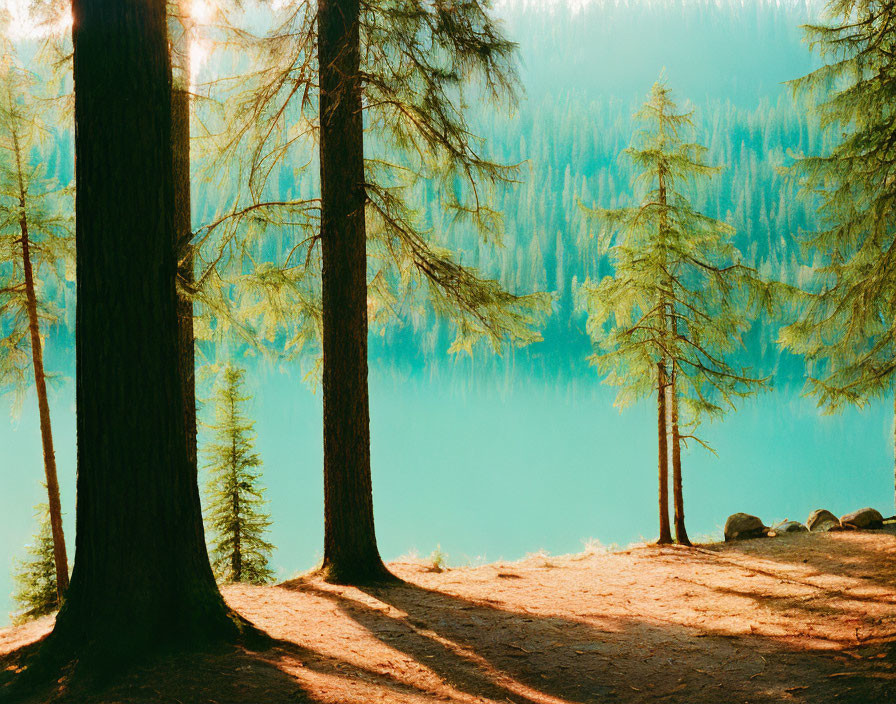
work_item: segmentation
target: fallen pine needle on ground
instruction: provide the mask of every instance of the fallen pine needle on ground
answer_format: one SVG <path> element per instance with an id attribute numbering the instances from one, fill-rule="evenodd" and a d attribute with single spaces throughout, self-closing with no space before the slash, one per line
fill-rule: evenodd
<path id="1" fill-rule="evenodd" d="M 298 579 L 274 587 L 223 586 L 228 603 L 276 640 L 272 648 L 258 652 L 241 649 L 163 658 L 137 669 L 101 693 L 65 688 L 52 694 L 34 692 L 33 701 L 256 704 L 311 702 L 323 704 L 414 703 L 436 702 L 542 704 L 667 702 L 693 704 L 896 701 L 896 536 L 890 531 L 805 534 L 694 548 L 638 546 L 619 552 L 594 551 L 561 557 L 537 555 L 521 561 L 433 571 L 422 561 L 395 562 L 389 567 L 407 582 L 399 586 L 368 588 L 335 587 L 313 579 Z M 18 650 L 51 630 L 52 616 L 20 627 L 0 629 L 0 669 L 18 668 Z"/>

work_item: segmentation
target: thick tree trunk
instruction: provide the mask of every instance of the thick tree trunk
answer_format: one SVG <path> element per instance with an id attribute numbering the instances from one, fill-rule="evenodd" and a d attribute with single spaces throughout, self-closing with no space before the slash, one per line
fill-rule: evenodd
<path id="1" fill-rule="evenodd" d="M 156 648 L 179 647 L 237 635 L 237 626 L 217 590 L 206 552 L 197 484 L 183 430 L 184 406 L 179 374 L 173 170 L 171 135 L 171 76 L 165 0 L 73 0 L 76 178 L 77 307 L 76 312 L 78 465 L 76 559 L 70 587 L 50 642 L 63 655 L 105 666 Z"/>
<path id="2" fill-rule="evenodd" d="M 667 380 L 666 378 L 665 363 L 659 362 L 657 368 L 658 445 L 659 509 L 659 535 L 658 544 L 672 544 L 669 514 L 667 424 L 666 393 Z"/>
<path id="3" fill-rule="evenodd" d="M 673 496 L 675 537 L 677 542 L 682 545 L 690 546 L 691 542 L 688 537 L 685 525 L 682 482 L 681 459 L 681 441 L 679 428 L 678 401 L 676 382 L 677 371 L 673 365 L 669 390 L 670 394 L 670 401 L 672 441 Z"/>
<path id="4" fill-rule="evenodd" d="M 323 336 L 323 399 L 325 514 L 325 545 L 321 575 L 334 582 L 355 584 L 385 580 L 391 577 L 380 559 L 375 538 L 371 480 L 367 370 L 367 312 L 366 245 L 362 102 L 360 74 L 359 0 L 321 0 L 318 11 L 318 58 L 320 70 L 320 137 Z"/>
<path id="5" fill-rule="evenodd" d="M 17 133 L 12 132 L 18 181 L 22 259 L 32 355 L 33 372 L 38 403 L 40 427 L 53 546 L 58 600 L 61 604 L 69 583 L 68 562 L 62 520 L 62 514 L 56 462 L 47 392 L 32 262 L 31 259 L 27 212 L 27 198 L 23 176 L 22 157 Z"/>

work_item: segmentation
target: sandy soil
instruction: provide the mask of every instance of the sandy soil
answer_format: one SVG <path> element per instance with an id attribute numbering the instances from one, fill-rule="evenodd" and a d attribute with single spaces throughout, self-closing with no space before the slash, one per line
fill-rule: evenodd
<path id="1" fill-rule="evenodd" d="M 242 650 L 166 658 L 135 672 L 99 696 L 67 691 L 62 684 L 52 700 L 77 702 L 270 703 L 367 704 L 373 702 L 495 702 L 525 704 L 676 702 L 683 704 L 724 704 L 767 702 L 896 702 L 896 537 L 890 532 L 853 532 L 793 536 L 690 549 L 643 546 L 616 553 L 595 552 L 563 557 L 536 556 L 524 561 L 432 572 L 425 565 L 405 562 L 390 565 L 407 585 L 363 590 L 300 580 L 274 587 L 227 586 L 223 589 L 229 604 L 276 639 L 277 645 L 259 653 Z M 0 630 L 0 668 L 16 667 L 16 649 L 39 638 L 53 626 L 50 618 L 20 628 Z M 33 701 L 47 701 L 47 693 L 35 694 Z"/>

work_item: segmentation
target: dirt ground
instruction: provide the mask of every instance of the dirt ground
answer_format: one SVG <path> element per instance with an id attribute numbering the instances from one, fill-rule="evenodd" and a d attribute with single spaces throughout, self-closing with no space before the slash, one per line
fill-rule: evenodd
<path id="1" fill-rule="evenodd" d="M 318 703 L 333 704 L 476 702 L 530 704 L 674 702 L 684 704 L 726 704 L 766 702 L 896 703 L 896 536 L 888 532 L 847 532 L 792 536 L 694 548 L 642 546 L 615 553 L 593 551 L 565 557 L 535 556 L 523 561 L 434 572 L 421 563 L 398 562 L 390 565 L 407 585 L 356 590 L 303 579 L 273 587 L 225 586 L 226 601 L 276 640 L 276 646 L 260 652 L 240 650 L 168 658 L 136 671 L 101 695 L 67 692 L 63 686 L 51 701 L 242 704 Z M 50 618 L 18 628 L 0 630 L 0 668 L 16 667 L 16 649 L 38 639 L 53 626 Z M 48 701 L 46 694 L 36 695 L 31 701 Z"/>

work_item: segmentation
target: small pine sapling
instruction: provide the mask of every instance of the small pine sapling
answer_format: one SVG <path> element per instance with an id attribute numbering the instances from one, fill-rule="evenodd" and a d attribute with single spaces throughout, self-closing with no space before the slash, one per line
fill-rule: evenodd
<path id="1" fill-rule="evenodd" d="M 35 515 L 38 520 L 38 528 L 23 560 L 17 561 L 14 576 L 15 590 L 12 596 L 18 610 L 13 616 L 13 623 L 18 624 L 52 613 L 57 610 L 60 604 L 58 596 L 53 537 L 48 503 L 37 505 Z"/>
<path id="2" fill-rule="evenodd" d="M 254 423 L 247 418 L 244 406 L 252 398 L 243 391 L 245 370 L 228 365 L 215 395 L 215 423 L 211 427 L 215 439 L 205 448 L 208 475 L 206 521 L 211 537 L 211 562 L 217 578 L 222 581 L 261 584 L 269 582 L 274 578 L 269 562 L 273 546 L 265 537 L 271 524 L 269 514 L 264 511 L 265 504 L 264 491 L 260 484 L 262 462 L 254 447 L 255 440 Z"/>

